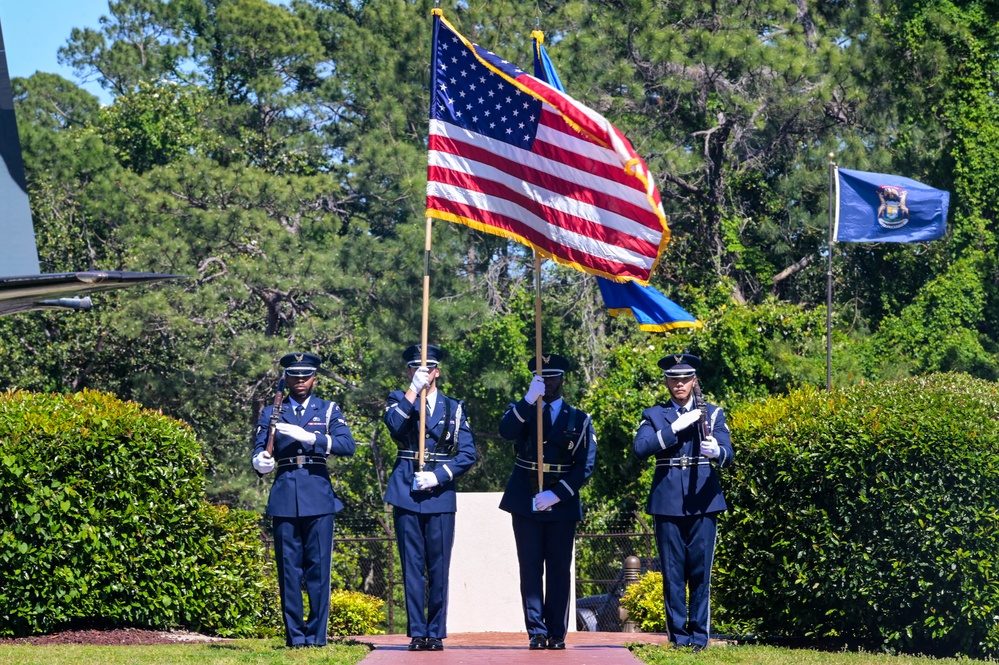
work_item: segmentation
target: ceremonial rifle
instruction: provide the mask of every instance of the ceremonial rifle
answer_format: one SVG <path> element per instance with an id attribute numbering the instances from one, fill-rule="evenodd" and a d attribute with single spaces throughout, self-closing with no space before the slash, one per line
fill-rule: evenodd
<path id="1" fill-rule="evenodd" d="M 694 405 L 700 412 L 699 427 L 701 435 L 695 446 L 695 450 L 693 452 L 695 457 L 700 455 L 700 442 L 711 436 L 708 419 L 708 411 L 707 404 L 703 396 L 699 382 L 699 379 L 695 377 L 692 390 L 694 399 Z"/>
<path id="2" fill-rule="evenodd" d="M 276 431 L 276 427 L 279 421 L 282 411 L 282 405 L 284 397 L 285 385 L 285 379 L 282 372 L 282 376 L 278 383 L 273 402 L 273 406 L 269 421 L 268 436 L 266 447 L 266 453 L 273 456 L 274 439 Z"/>

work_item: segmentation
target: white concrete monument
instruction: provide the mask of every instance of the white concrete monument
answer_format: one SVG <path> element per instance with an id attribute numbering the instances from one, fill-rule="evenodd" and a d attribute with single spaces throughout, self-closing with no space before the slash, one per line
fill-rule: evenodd
<path id="1" fill-rule="evenodd" d="M 473 492 L 458 492 L 455 534 L 449 577 L 448 633 L 485 632 L 522 632 L 526 635 L 519 586 L 519 570 L 510 513 L 498 509 L 502 492 L 477 493 Z M 570 601 L 569 630 L 575 631 L 575 595 L 573 591 Z"/>

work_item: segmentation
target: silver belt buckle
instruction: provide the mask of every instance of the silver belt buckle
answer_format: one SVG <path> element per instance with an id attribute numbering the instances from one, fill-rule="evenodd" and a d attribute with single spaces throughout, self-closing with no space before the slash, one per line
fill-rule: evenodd
<path id="1" fill-rule="evenodd" d="M 302 468 L 304 464 L 306 459 L 304 455 L 299 455 L 292 459 L 294 459 L 298 466 L 298 468 Z"/>
<path id="2" fill-rule="evenodd" d="M 689 465 L 690 467 L 690 458 L 686 456 L 684 456 L 680 458 L 680 468 L 682 469 L 686 469 Z"/>
<path id="3" fill-rule="evenodd" d="M 549 463 L 544 463 L 543 466 L 543 473 L 547 473 L 551 472 L 551 466 L 553 466 Z"/>

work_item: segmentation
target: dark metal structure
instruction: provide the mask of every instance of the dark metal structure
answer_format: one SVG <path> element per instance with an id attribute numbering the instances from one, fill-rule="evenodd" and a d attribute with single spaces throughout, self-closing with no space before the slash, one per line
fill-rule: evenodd
<path id="1" fill-rule="evenodd" d="M 43 309 L 89 310 L 92 304 L 89 298 L 80 298 L 81 295 L 131 286 L 185 278 L 179 275 L 137 272 L 92 270 L 80 272 L 41 274 L 29 202 L 23 161 L 13 103 L 13 97 L 2 34 L 0 29 L 0 315 Z"/>

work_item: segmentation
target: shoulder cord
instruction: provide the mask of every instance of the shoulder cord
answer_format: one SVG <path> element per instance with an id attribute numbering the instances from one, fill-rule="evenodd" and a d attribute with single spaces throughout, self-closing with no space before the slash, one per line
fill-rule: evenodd
<path id="1" fill-rule="evenodd" d="M 713 432 L 715 425 L 716 420 L 719 414 L 723 409 L 720 407 L 716 407 L 715 411 L 712 414 L 709 425 L 709 435 L 713 436 Z"/>
<path id="2" fill-rule="evenodd" d="M 591 420 L 591 416 L 587 415 L 582 424 L 579 431 L 579 436 L 575 442 L 570 446 L 569 450 L 574 454 L 580 448 L 586 433 L 588 424 Z M 576 427 L 579 423 L 580 411 L 570 406 L 574 416 L 573 420 L 574 420 L 572 431 L 576 431 Z"/>

